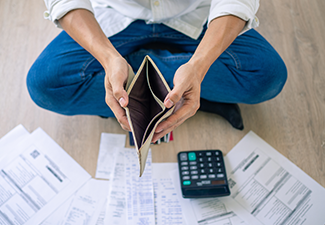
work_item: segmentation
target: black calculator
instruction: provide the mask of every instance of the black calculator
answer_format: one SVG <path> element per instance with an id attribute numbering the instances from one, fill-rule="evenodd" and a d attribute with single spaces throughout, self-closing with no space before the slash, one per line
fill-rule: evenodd
<path id="1" fill-rule="evenodd" d="M 228 184 L 223 156 L 222 152 L 219 150 L 204 150 L 202 151 L 184 151 L 178 153 L 178 163 L 182 194 L 184 198 L 200 198 L 217 197 L 226 196 L 230 195 L 230 190 Z"/>

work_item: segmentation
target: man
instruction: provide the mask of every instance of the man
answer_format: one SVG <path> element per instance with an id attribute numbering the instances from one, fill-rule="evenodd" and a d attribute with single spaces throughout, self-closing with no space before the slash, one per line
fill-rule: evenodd
<path id="1" fill-rule="evenodd" d="M 136 71 L 145 55 L 149 55 L 155 62 L 172 89 L 163 102 L 168 109 L 182 100 L 182 106 L 167 119 L 158 125 L 153 140 L 155 141 L 181 124 L 188 118 L 194 115 L 199 108 L 204 111 L 214 112 L 224 116 L 236 129 L 243 129 L 239 108 L 235 103 L 255 104 L 275 97 L 282 89 L 285 83 L 287 74 L 285 65 L 280 57 L 268 42 L 252 28 L 259 26 L 255 14 L 259 5 L 258 0 L 189 0 L 185 1 L 159 0 L 155 1 L 143 0 L 116 1 L 112 0 L 45 0 L 48 11 L 44 13 L 46 18 L 65 30 L 47 46 L 30 69 L 27 79 L 28 90 L 35 103 L 48 110 L 67 115 L 86 114 L 106 117 L 115 116 L 124 129 L 130 130 L 124 109 L 128 102 L 128 97 L 124 87 L 130 66 Z M 159 46 L 173 50 L 148 49 L 147 44 Z"/>

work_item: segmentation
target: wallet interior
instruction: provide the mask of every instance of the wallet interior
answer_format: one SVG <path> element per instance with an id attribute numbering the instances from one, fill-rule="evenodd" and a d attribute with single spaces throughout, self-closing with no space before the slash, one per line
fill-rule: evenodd
<path id="1" fill-rule="evenodd" d="M 168 90 L 165 85 L 160 76 L 150 61 L 151 60 L 147 60 L 145 65 L 141 69 L 139 76 L 134 84 L 130 93 L 129 94 L 129 102 L 128 106 L 132 124 L 134 130 L 135 142 L 139 150 L 145 141 L 147 139 L 158 120 L 164 115 L 165 111 L 167 111 L 163 105 L 164 100 L 168 93 Z"/>

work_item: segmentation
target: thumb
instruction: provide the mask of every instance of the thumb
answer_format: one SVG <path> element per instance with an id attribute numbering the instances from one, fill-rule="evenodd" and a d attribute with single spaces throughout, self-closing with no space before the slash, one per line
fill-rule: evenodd
<path id="1" fill-rule="evenodd" d="M 174 105 L 180 100 L 183 95 L 184 91 L 180 88 L 178 86 L 174 86 L 173 90 L 170 92 L 169 93 L 166 97 L 164 101 L 164 103 L 165 107 L 170 108 Z"/>
<path id="2" fill-rule="evenodd" d="M 123 80 L 123 76 L 116 76 L 115 75 L 116 79 L 112 79 L 111 82 L 112 92 L 114 97 L 119 103 L 121 107 L 126 107 L 128 104 L 128 95 L 126 91 L 124 89 L 125 80 Z"/>

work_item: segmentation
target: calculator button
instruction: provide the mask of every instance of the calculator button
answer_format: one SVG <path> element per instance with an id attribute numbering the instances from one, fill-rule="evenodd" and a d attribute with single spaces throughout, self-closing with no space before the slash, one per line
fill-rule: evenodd
<path id="1" fill-rule="evenodd" d="M 199 156 L 203 156 L 203 153 L 201 152 L 198 153 Z"/>
<path id="2" fill-rule="evenodd" d="M 216 161 L 220 161 L 220 157 L 216 157 Z"/>
<path id="3" fill-rule="evenodd" d="M 217 171 L 218 173 L 222 173 L 222 169 L 220 168 L 218 168 Z"/>
<path id="4" fill-rule="evenodd" d="M 199 158 L 199 162 L 203 162 L 203 158 Z"/>
<path id="5" fill-rule="evenodd" d="M 217 167 L 221 167 L 221 163 L 217 163 L 216 165 Z"/>
<path id="6" fill-rule="evenodd" d="M 191 160 L 190 165 L 196 165 L 198 163 L 196 161 L 192 161 Z"/>
<path id="7" fill-rule="evenodd" d="M 207 160 L 210 161 L 213 159 L 210 157 L 208 157 Z"/>
<path id="8" fill-rule="evenodd" d="M 191 172 L 192 176 L 194 174 L 198 174 L 198 171 L 196 170 L 192 170 Z"/>
<path id="9" fill-rule="evenodd" d="M 200 166 L 201 168 L 204 167 L 204 163 L 200 163 Z"/>
<path id="10" fill-rule="evenodd" d="M 196 170 L 197 168 L 197 166 L 191 166 L 190 169 L 192 170 Z"/>
<path id="11" fill-rule="evenodd" d="M 187 159 L 187 154 L 185 153 L 181 153 L 180 156 L 180 160 L 183 161 L 187 161 L 188 157 Z"/>
<path id="12" fill-rule="evenodd" d="M 211 156 L 211 152 L 206 152 L 206 156 Z"/>
<path id="13" fill-rule="evenodd" d="M 183 185 L 190 185 L 191 183 L 191 181 L 183 181 Z"/>
<path id="14" fill-rule="evenodd" d="M 188 166 L 184 166 L 180 168 L 182 169 L 180 170 L 188 170 Z"/>
<path id="15" fill-rule="evenodd" d="M 188 157 L 190 161 L 195 161 L 196 159 L 196 154 L 194 152 L 190 152 L 189 154 L 188 152 Z"/>
<path id="16" fill-rule="evenodd" d="M 183 176 L 183 178 L 181 179 L 185 180 L 189 180 L 191 178 L 188 176 Z"/>
<path id="17" fill-rule="evenodd" d="M 212 179 L 216 177 L 215 174 L 210 174 L 209 173 L 208 178 Z"/>
<path id="18" fill-rule="evenodd" d="M 200 179 L 206 179 L 207 177 L 207 175 L 200 175 Z"/>
<path id="19" fill-rule="evenodd" d="M 188 164 L 188 162 L 181 162 L 181 166 L 187 166 Z"/>
<path id="20" fill-rule="evenodd" d="M 209 169 L 209 172 L 212 173 L 214 172 L 213 169 Z"/>
<path id="21" fill-rule="evenodd" d="M 202 168 L 200 172 L 202 173 L 205 173 L 205 170 L 203 169 Z"/>
<path id="22" fill-rule="evenodd" d="M 189 173 L 189 171 L 184 171 L 183 170 L 182 175 L 188 175 Z"/>
<path id="23" fill-rule="evenodd" d="M 194 175 L 190 178 L 193 179 L 198 179 L 198 175 Z"/>
<path id="24" fill-rule="evenodd" d="M 220 155 L 218 150 L 217 152 L 216 150 L 215 155 L 219 156 L 217 155 Z"/>
<path id="25" fill-rule="evenodd" d="M 208 166 L 211 167 L 214 165 L 212 163 L 208 163 Z"/>
<path id="26" fill-rule="evenodd" d="M 211 184 L 211 181 L 209 180 L 204 180 L 200 182 L 203 184 Z"/>
<path id="27" fill-rule="evenodd" d="M 224 178 L 224 174 L 217 174 L 217 178 Z"/>

